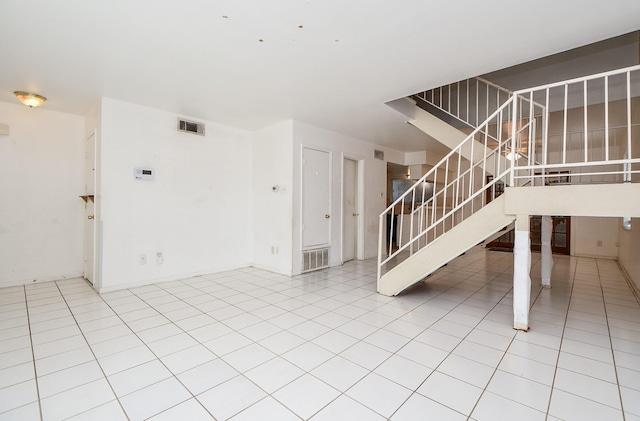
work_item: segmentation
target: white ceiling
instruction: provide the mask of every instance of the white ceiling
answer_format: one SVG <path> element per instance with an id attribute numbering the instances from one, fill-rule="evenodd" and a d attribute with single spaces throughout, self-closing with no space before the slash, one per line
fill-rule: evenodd
<path id="1" fill-rule="evenodd" d="M 404 122 L 404 117 L 383 103 L 432 87 L 506 67 L 639 29 L 640 25 L 640 0 L 540 0 L 533 3 L 509 0 L 189 0 L 0 0 L 0 101 L 15 102 L 13 90 L 26 90 L 49 97 L 43 108 L 81 115 L 102 96 L 123 100 L 246 129 L 262 128 L 286 119 L 295 119 L 399 150 L 410 151 L 425 150 L 428 138 Z"/>

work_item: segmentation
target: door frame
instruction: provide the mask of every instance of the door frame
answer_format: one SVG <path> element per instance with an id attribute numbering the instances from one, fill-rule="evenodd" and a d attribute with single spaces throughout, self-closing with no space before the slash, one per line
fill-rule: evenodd
<path id="1" fill-rule="evenodd" d="M 356 164 L 356 177 L 355 181 L 356 187 L 356 211 L 359 215 L 355 228 L 356 232 L 355 239 L 355 260 L 364 260 L 364 220 L 365 216 L 364 211 L 364 173 L 365 161 L 364 157 L 342 153 L 341 160 L 341 194 L 340 199 L 341 203 L 340 236 L 341 264 L 344 264 L 344 211 L 345 207 L 344 198 L 344 169 L 346 160 L 354 161 Z"/>

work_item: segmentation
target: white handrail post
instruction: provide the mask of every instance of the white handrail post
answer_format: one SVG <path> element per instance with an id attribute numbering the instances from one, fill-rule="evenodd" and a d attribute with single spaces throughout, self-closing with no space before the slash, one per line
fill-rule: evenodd
<path id="1" fill-rule="evenodd" d="M 379 291 L 379 285 L 381 277 L 382 255 L 383 244 L 386 244 L 383 240 L 383 217 L 384 213 L 379 216 L 379 231 L 378 246 L 378 250 L 377 285 L 377 291 Z"/>
<path id="2" fill-rule="evenodd" d="M 510 181 L 509 186 L 515 186 L 514 180 L 515 178 L 514 169 L 516 160 L 515 157 L 515 153 L 513 150 L 517 129 L 516 124 L 518 113 L 518 96 L 514 94 L 513 99 L 513 117 L 511 121 L 512 126 L 511 147 L 512 153 L 514 154 L 513 159 L 506 161 L 511 161 L 510 176 Z"/>
<path id="3" fill-rule="evenodd" d="M 631 71 L 627 71 L 626 75 L 627 83 L 627 158 L 630 159 L 633 157 L 631 149 L 632 142 L 631 141 L 631 133 L 632 135 L 631 128 L 632 121 L 631 108 Z"/>

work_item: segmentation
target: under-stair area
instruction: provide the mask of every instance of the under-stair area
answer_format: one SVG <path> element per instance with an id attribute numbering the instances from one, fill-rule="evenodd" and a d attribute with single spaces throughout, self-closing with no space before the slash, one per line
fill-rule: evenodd
<path id="1" fill-rule="evenodd" d="M 527 230 L 523 221 L 531 215 L 548 215 L 622 217 L 640 217 L 640 65 L 613 71 L 512 92 L 483 79 L 463 81 L 417 94 L 395 102 L 409 118 L 409 122 L 452 150 L 380 215 L 378 271 L 378 293 L 390 296 L 402 293 L 469 249 L 514 223 L 517 230 Z"/>

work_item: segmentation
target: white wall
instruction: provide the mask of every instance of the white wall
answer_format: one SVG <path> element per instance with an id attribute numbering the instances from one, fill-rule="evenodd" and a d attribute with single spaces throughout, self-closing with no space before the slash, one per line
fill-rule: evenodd
<path id="1" fill-rule="evenodd" d="M 621 218 L 597 217 L 571 217 L 571 254 L 575 256 L 583 256 L 616 259 L 618 255 L 618 225 Z M 601 241 L 602 245 L 598 247 L 598 241 Z"/>
<path id="2" fill-rule="evenodd" d="M 85 126 L 83 117 L 50 111 L 45 107 L 32 109 L 16 104 L 0 103 L 0 123 L 10 126 L 10 136 L 0 135 L 0 278 L 0 287 L 42 281 L 82 276 L 84 252 L 84 203 L 78 196 L 83 194 L 83 182 L 84 162 L 83 158 Z"/>
<path id="3" fill-rule="evenodd" d="M 372 144 L 334 132 L 300 122 L 294 120 L 293 127 L 293 257 L 292 265 L 294 274 L 300 273 L 301 267 L 301 159 L 303 146 L 314 147 L 332 152 L 331 197 L 331 214 L 337 216 L 342 214 L 342 161 L 344 157 L 352 159 L 362 159 L 364 163 L 363 174 L 363 186 L 364 190 L 361 194 L 364 208 L 360 213 L 363 218 L 363 258 L 369 258 L 377 256 L 378 230 L 378 216 L 386 206 L 386 161 L 374 159 L 374 149 L 379 148 Z M 341 236 L 342 224 L 341 217 L 331 218 L 331 233 L 330 266 L 342 264 L 342 247 Z M 386 155 L 394 151 L 384 149 Z"/>
<path id="4" fill-rule="evenodd" d="M 638 288 L 640 288 L 640 218 L 632 218 L 630 231 L 624 230 L 622 227 L 622 220 L 618 218 L 619 232 L 619 252 L 618 259 L 620 264 Z"/>
<path id="5" fill-rule="evenodd" d="M 252 149 L 252 197 L 254 205 L 252 209 L 252 257 L 251 261 L 253 266 L 290 276 L 292 272 L 292 250 L 293 156 L 293 121 L 289 120 L 280 124 L 253 132 Z M 276 185 L 278 191 L 272 190 Z"/>
<path id="6" fill-rule="evenodd" d="M 178 115 L 103 97 L 101 125 L 101 220 L 103 233 L 102 244 L 102 280 L 101 291 L 164 280 L 180 279 L 189 276 L 245 266 L 249 265 L 252 197 L 251 192 L 251 135 L 245 131 L 206 122 L 206 137 L 177 132 L 176 127 Z M 134 169 L 137 165 L 155 169 L 155 179 L 151 181 L 134 180 Z M 163 264 L 156 263 L 156 252 L 163 253 Z M 147 264 L 141 266 L 139 258 L 146 254 Z"/>

